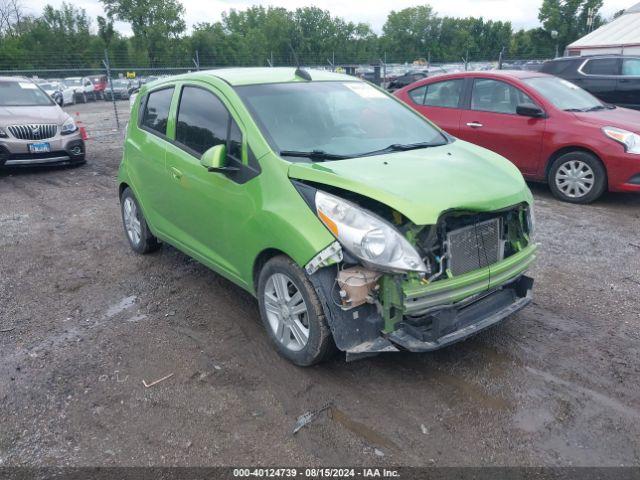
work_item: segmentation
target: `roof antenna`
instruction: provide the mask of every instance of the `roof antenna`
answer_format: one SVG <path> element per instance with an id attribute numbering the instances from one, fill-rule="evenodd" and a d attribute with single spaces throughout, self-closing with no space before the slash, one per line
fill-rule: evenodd
<path id="1" fill-rule="evenodd" d="M 311 81 L 312 79 L 309 73 L 300 66 L 299 60 L 297 55 L 290 42 L 289 45 L 291 51 L 293 55 L 293 57 L 297 67 L 294 73 L 297 77 L 301 78 L 307 81 Z"/>

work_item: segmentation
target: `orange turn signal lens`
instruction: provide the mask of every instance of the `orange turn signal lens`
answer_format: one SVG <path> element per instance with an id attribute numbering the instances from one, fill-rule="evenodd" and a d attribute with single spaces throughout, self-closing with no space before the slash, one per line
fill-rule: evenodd
<path id="1" fill-rule="evenodd" d="M 334 236 L 338 237 L 338 228 L 335 222 L 332 220 L 325 214 L 322 211 L 318 210 L 318 214 L 321 220 L 325 225 L 334 235 Z"/>

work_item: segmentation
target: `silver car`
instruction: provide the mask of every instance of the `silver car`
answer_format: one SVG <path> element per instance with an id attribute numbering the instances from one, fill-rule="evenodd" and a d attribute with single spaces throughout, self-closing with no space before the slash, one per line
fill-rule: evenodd
<path id="1" fill-rule="evenodd" d="M 0 76 L 0 166 L 84 163 L 85 159 L 85 145 L 79 130 L 72 117 L 66 113 L 37 85 L 29 79 Z"/>

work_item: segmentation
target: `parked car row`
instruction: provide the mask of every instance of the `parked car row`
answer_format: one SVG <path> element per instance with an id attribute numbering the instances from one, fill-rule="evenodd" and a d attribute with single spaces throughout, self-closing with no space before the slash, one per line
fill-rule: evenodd
<path id="1" fill-rule="evenodd" d="M 147 253 L 169 243 L 256 295 L 265 329 L 281 355 L 299 365 L 310 365 L 325 359 L 336 346 L 352 359 L 387 351 L 433 351 L 490 327 L 530 303 L 533 280 L 525 274 L 536 256 L 533 198 L 523 178 L 548 182 L 555 196 L 568 202 L 588 203 L 607 190 L 640 192 L 640 113 L 605 103 L 567 80 L 534 71 L 465 72 L 421 79 L 390 95 L 356 78 L 333 73 L 286 68 L 224 69 L 182 75 L 143 84 L 134 101 L 117 182 L 125 234 L 134 252 Z M 36 84 L 0 78 L 0 103 L 8 113 L 0 131 L 0 145 L 5 151 L 2 161 L 82 161 L 85 153 L 75 125 Z M 51 115 L 49 123 L 35 126 L 34 105 L 38 116 Z M 125 81 L 116 91 L 130 96 Z M 14 124 L 17 115 L 26 116 L 20 125 Z"/>
<path id="2" fill-rule="evenodd" d="M 37 84 L 50 95 L 53 100 L 60 106 L 79 103 L 86 103 L 90 101 L 105 100 L 112 100 L 111 89 L 106 75 L 98 75 L 90 77 L 68 77 L 61 79 L 54 79 L 36 80 Z M 133 91 L 138 89 L 140 84 L 136 81 L 132 81 L 125 79 L 113 79 L 114 97 L 117 99 L 128 99 Z"/>

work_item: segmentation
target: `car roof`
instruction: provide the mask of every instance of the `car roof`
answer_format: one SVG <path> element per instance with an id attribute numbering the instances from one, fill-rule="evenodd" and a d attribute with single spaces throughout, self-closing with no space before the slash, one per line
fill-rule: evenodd
<path id="1" fill-rule="evenodd" d="M 487 78 L 508 78 L 523 79 L 537 77 L 546 77 L 550 75 L 541 72 L 520 70 L 490 70 L 488 71 L 470 71 L 453 73 L 441 74 L 428 77 L 428 80 L 434 80 L 442 78 L 466 78 L 472 76 L 481 76 Z"/>
<path id="2" fill-rule="evenodd" d="M 23 81 L 21 82 L 27 81 L 32 82 L 32 80 L 25 77 L 19 76 L 0 76 L 0 81 Z"/>
<path id="3" fill-rule="evenodd" d="M 296 68 L 288 67 L 260 67 L 256 68 L 227 68 L 194 72 L 169 78 L 168 80 L 195 79 L 203 79 L 203 77 L 216 77 L 221 79 L 233 86 L 274 83 L 283 83 L 304 82 L 307 81 L 295 75 Z M 313 81 L 361 81 L 355 77 L 327 71 L 310 69 L 305 69 L 309 74 Z"/>

